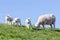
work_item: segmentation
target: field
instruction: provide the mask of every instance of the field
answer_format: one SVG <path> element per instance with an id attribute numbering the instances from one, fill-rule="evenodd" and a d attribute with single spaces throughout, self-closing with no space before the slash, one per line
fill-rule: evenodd
<path id="1" fill-rule="evenodd" d="M 23 26 L 20 27 L 19 25 L 18 27 L 5 24 L 0 24 L 0 40 L 60 40 L 60 29 L 57 29 L 53 30 L 55 29 L 51 30 L 50 28 L 46 28 L 45 30 L 42 29 L 38 30 L 34 30 L 30 28 L 31 29 L 28 29 Z"/>

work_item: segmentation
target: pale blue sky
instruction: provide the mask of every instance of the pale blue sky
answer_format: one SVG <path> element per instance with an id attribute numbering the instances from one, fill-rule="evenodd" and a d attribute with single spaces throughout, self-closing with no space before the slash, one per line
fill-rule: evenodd
<path id="1" fill-rule="evenodd" d="M 8 14 L 12 16 L 13 18 L 18 17 L 21 19 L 23 25 L 24 23 L 26 18 L 30 17 L 31 19 L 32 24 L 35 24 L 37 20 L 38 16 L 46 13 L 51 13 L 55 15 L 56 17 L 56 28 L 59 27 L 60 27 L 60 0 L 0 0 L 0 21 L 1 23 L 5 23 L 5 16 L 8 15 Z"/>

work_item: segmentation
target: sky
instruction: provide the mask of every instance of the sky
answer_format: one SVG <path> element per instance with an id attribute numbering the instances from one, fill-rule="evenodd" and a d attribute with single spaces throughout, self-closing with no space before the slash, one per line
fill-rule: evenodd
<path id="1" fill-rule="evenodd" d="M 34 24 L 35 24 L 39 16 L 45 14 L 50 13 L 55 15 L 56 17 L 56 28 L 60 28 L 60 0 L 0 0 L 0 23 L 5 23 L 5 17 L 8 15 L 12 16 L 12 18 L 14 18 L 19 17 L 21 20 L 22 24 L 26 23 L 25 22 L 26 17 L 27 18 L 31 18 L 31 23 Z"/>

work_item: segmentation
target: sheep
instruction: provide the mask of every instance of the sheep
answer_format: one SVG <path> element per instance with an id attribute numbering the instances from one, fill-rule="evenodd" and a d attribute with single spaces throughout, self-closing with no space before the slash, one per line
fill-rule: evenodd
<path id="1" fill-rule="evenodd" d="M 51 31 L 52 29 L 52 25 L 53 23 L 55 29 L 55 25 L 56 17 L 52 14 L 47 14 L 39 16 L 37 21 L 34 26 L 35 26 L 35 29 L 38 29 L 41 24 L 43 27 L 43 29 L 45 29 L 44 25 L 50 25 L 51 27 Z"/>
<path id="2" fill-rule="evenodd" d="M 8 24 L 12 24 L 13 18 L 11 16 L 7 15 L 5 18 L 5 19 L 7 23 Z"/>
<path id="3" fill-rule="evenodd" d="M 21 25 L 21 19 L 19 19 L 18 17 L 16 18 L 12 21 L 13 25 Z"/>
<path id="4" fill-rule="evenodd" d="M 31 26 L 31 22 L 30 18 L 27 18 L 25 21 L 25 26 L 29 29 Z"/>

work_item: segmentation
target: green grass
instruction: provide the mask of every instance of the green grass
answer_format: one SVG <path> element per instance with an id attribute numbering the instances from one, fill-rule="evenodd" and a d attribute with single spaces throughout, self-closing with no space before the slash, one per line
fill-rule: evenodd
<path id="1" fill-rule="evenodd" d="M 59 30 L 55 29 L 56 31 L 49 29 L 41 30 L 43 29 L 39 30 L 27 29 L 27 28 L 20 26 L 22 27 L 18 27 L 5 24 L 0 24 L 0 40 L 60 40 L 60 30 L 58 29 Z"/>

